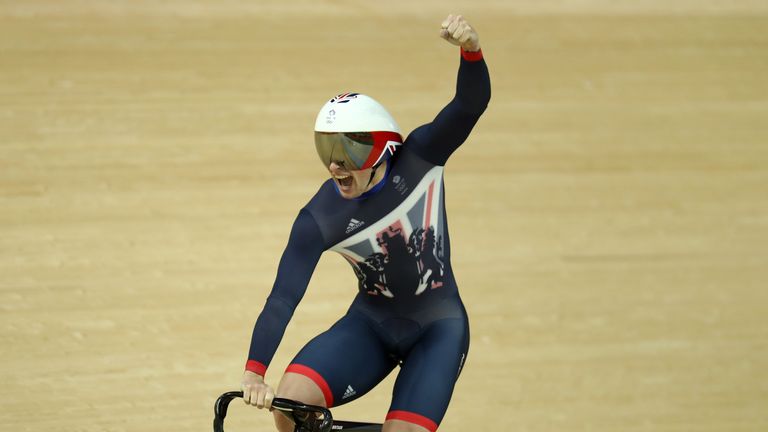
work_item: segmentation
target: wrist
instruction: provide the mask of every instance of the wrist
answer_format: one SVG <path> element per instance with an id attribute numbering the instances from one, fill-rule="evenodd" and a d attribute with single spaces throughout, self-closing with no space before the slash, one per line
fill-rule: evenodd
<path id="1" fill-rule="evenodd" d="M 478 61 L 483 59 L 483 55 L 482 51 L 478 45 L 477 50 L 473 51 L 468 50 L 461 46 L 461 54 L 463 59 L 467 61 Z"/>
<path id="2" fill-rule="evenodd" d="M 245 370 L 243 374 L 243 379 L 245 380 L 254 381 L 262 383 L 265 382 L 264 377 L 264 376 L 248 370 Z"/>
<path id="3" fill-rule="evenodd" d="M 267 370 L 267 366 L 260 362 L 253 360 L 249 359 L 246 363 L 245 370 L 252 372 L 262 377 L 265 376 L 266 370 Z"/>
<path id="4" fill-rule="evenodd" d="M 480 46 L 479 41 L 466 41 L 468 42 L 462 45 L 461 44 L 461 49 L 468 52 L 476 52 L 480 51 L 481 47 Z"/>

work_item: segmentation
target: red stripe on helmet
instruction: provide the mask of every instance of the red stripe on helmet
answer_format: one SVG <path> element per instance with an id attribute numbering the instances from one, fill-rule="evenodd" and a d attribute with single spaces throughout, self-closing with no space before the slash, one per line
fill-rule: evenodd
<path id="1" fill-rule="evenodd" d="M 384 152 L 388 151 L 387 146 L 388 142 L 393 141 L 402 144 L 403 140 L 401 135 L 399 133 L 387 131 L 379 131 L 375 132 L 371 132 L 374 141 L 373 148 L 364 164 L 360 169 L 365 169 L 370 168 L 383 157 Z M 394 153 L 394 149 L 389 149 L 390 155 Z"/>

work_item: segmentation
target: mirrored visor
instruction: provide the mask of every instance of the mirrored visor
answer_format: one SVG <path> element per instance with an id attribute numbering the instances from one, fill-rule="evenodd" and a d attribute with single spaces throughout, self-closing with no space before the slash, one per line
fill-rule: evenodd
<path id="1" fill-rule="evenodd" d="M 359 170 L 371 167 L 366 165 L 366 162 L 372 165 L 369 159 L 374 148 L 374 138 L 372 133 L 368 132 L 342 133 L 332 132 L 315 132 L 315 143 L 318 154 L 321 160 L 326 167 L 333 161 L 348 170 Z"/>

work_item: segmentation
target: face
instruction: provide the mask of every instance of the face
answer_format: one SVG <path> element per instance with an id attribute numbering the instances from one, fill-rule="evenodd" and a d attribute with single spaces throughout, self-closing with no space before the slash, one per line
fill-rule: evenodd
<path id="1" fill-rule="evenodd" d="M 375 186 L 381 179 L 386 171 L 386 162 L 377 169 L 373 180 L 371 180 L 371 175 L 373 168 L 358 170 L 348 170 L 342 165 L 333 160 L 328 167 L 330 173 L 342 196 L 347 199 L 352 199 L 358 197 Z"/>

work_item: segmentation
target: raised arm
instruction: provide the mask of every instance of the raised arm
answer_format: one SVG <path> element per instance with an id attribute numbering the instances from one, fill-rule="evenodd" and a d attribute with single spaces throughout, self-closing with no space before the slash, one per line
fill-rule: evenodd
<path id="1" fill-rule="evenodd" d="M 302 210 L 294 222 L 287 246 L 281 258 L 275 282 L 264 307 L 255 324 L 252 335 L 248 358 L 242 384 L 245 402 L 260 407 L 269 407 L 274 393 L 271 388 L 264 383 L 264 376 L 296 307 L 302 298 L 324 248 L 323 238 L 314 219 L 306 210 Z"/>
<path id="2" fill-rule="evenodd" d="M 491 95 L 490 78 L 480 45 L 478 33 L 462 16 L 450 15 L 441 25 L 440 35 L 449 42 L 462 48 L 455 96 L 432 122 L 421 126 L 412 132 L 406 141 L 408 147 L 425 160 L 438 165 L 444 165 L 452 153 L 466 140 L 474 126 L 487 107 Z"/>

